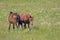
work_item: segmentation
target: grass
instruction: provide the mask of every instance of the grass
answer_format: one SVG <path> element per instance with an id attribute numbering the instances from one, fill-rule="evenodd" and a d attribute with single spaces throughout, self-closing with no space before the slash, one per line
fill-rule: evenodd
<path id="1" fill-rule="evenodd" d="M 0 40 L 60 40 L 60 0 L 0 0 Z M 18 31 L 17 29 L 13 30 L 11 25 L 11 29 L 9 33 L 8 30 L 8 19 L 7 21 L 8 17 L 10 11 L 17 12 L 18 14 L 25 13 L 30 13 L 34 18 L 34 25 L 33 26 L 29 26 L 31 27 L 31 31 L 29 32 L 28 30 L 24 30 L 22 31 L 21 27 Z"/>

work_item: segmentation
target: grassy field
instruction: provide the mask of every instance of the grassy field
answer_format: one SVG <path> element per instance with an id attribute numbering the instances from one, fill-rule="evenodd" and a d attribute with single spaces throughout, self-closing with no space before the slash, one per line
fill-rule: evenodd
<path id="1" fill-rule="evenodd" d="M 0 0 L 0 40 L 60 40 L 60 0 Z M 32 31 L 28 31 L 26 28 L 26 30 L 22 30 L 21 27 L 18 31 L 17 29 L 13 30 L 11 25 L 11 29 L 9 33 L 8 30 L 8 20 L 7 19 L 10 11 L 17 12 L 18 14 L 25 13 L 30 13 L 34 18 L 34 22 L 33 26 L 30 26 L 31 30 Z"/>

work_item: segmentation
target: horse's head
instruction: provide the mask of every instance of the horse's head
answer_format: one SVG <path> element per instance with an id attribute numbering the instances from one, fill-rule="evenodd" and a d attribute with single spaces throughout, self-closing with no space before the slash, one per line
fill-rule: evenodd
<path id="1" fill-rule="evenodd" d="M 33 24 L 33 18 L 34 17 L 30 16 L 29 20 L 31 23 L 32 26 Z"/>
<path id="2" fill-rule="evenodd" d="M 33 24 L 33 18 L 29 13 L 27 14 L 26 15 L 27 19 L 29 19 L 29 21 L 31 24 L 32 26 Z"/>

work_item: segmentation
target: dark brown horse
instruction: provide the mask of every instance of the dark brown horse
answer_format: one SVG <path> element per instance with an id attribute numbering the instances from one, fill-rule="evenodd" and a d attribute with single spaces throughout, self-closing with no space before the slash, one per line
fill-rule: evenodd
<path id="1" fill-rule="evenodd" d="M 30 29 L 30 26 L 29 26 L 32 21 L 33 24 L 33 18 L 30 14 L 26 14 L 22 13 L 21 15 L 20 13 L 20 19 L 22 22 L 23 24 L 24 22 L 24 28 L 26 28 L 26 24 L 28 24 L 28 28 Z"/>
<path id="2" fill-rule="evenodd" d="M 10 32 L 10 27 L 12 23 L 13 25 L 13 29 L 15 29 L 15 25 L 17 27 L 18 18 L 20 20 L 17 16 L 18 16 L 17 13 L 10 12 L 8 19 L 9 25 L 8 31 L 9 30 Z"/>

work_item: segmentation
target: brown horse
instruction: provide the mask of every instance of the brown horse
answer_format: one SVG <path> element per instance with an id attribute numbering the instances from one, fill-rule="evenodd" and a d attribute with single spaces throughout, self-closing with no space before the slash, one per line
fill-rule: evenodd
<path id="1" fill-rule="evenodd" d="M 22 22 L 23 24 L 24 22 L 24 28 L 26 28 L 26 24 L 28 24 L 28 28 L 30 29 L 30 26 L 29 26 L 32 21 L 33 23 L 33 18 L 30 14 L 26 14 L 22 13 L 21 15 L 20 13 L 20 19 Z"/>
<path id="2" fill-rule="evenodd" d="M 28 18 L 30 23 L 33 25 L 33 18 L 30 14 L 26 14 L 26 15 Z"/>
<path id="3" fill-rule="evenodd" d="M 17 13 L 10 12 L 8 19 L 9 24 L 9 28 L 8 29 L 10 32 L 10 28 L 11 24 L 13 24 L 13 28 L 14 30 L 16 25 L 17 27 Z"/>

